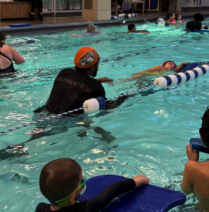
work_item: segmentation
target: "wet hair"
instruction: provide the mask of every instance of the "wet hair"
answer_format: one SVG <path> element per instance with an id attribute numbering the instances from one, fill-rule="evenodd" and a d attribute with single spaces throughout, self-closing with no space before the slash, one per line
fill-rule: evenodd
<path id="1" fill-rule="evenodd" d="M 129 24 L 128 27 L 129 32 L 130 31 L 134 29 L 135 28 L 135 24 Z"/>
<path id="2" fill-rule="evenodd" d="M 167 13 L 166 16 L 166 20 L 170 19 L 171 16 L 173 16 L 173 13 Z"/>
<path id="3" fill-rule="evenodd" d="M 201 136 L 202 140 L 209 150 L 209 107 L 207 107 L 207 109 L 203 115 L 202 120 L 202 125 L 199 131 Z"/>
<path id="4" fill-rule="evenodd" d="M 80 166 L 77 162 L 72 159 L 68 158 L 59 158 L 61 159 L 54 160 L 50 162 L 45 165 L 41 172 L 40 177 L 39 183 L 41 192 L 42 192 L 43 196 L 50 200 L 54 200 L 55 201 L 63 199 L 72 193 L 78 186 L 80 179 L 79 180 L 80 173 L 82 170 Z"/>
<path id="5" fill-rule="evenodd" d="M 1 43 L 2 39 L 3 41 L 6 37 L 6 35 L 2 32 L 0 32 L 0 47 L 1 47 L 5 44 Z"/>
<path id="6" fill-rule="evenodd" d="M 203 21 L 204 20 L 204 16 L 200 13 L 196 13 L 194 16 L 194 20 L 199 21 Z"/>
<path id="7" fill-rule="evenodd" d="M 87 31 L 94 31 L 95 30 L 95 26 L 94 25 L 90 25 L 87 27 Z"/>

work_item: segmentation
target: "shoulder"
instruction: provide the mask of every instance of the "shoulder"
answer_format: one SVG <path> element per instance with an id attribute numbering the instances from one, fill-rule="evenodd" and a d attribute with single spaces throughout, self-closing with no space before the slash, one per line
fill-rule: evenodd
<path id="1" fill-rule="evenodd" d="M 12 49 L 13 48 L 8 45 L 6 43 L 4 46 L 3 44 L 2 50 L 5 52 L 10 52 Z"/>
<path id="2" fill-rule="evenodd" d="M 68 68 L 61 70 L 58 75 L 68 73 L 72 73 L 73 74 L 75 72 L 74 69 Z"/>
<path id="3" fill-rule="evenodd" d="M 193 24 L 193 21 L 189 21 L 188 23 L 187 21 L 187 25 L 189 25 Z"/>
<path id="4" fill-rule="evenodd" d="M 89 81 L 97 87 L 100 88 L 104 89 L 103 85 L 95 79 L 91 77 L 89 77 Z"/>
<path id="5" fill-rule="evenodd" d="M 192 173 L 193 171 L 199 169 L 202 163 L 203 162 L 193 161 L 188 161 L 185 166 L 185 171 Z"/>
<path id="6" fill-rule="evenodd" d="M 50 208 L 50 204 L 43 203 L 39 203 L 37 207 L 36 208 L 35 212 L 50 212 L 51 211 Z"/>

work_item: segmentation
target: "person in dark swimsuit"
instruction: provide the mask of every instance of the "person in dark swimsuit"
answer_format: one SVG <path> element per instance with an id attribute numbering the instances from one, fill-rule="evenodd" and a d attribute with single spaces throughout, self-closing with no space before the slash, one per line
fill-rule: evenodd
<path id="1" fill-rule="evenodd" d="M 201 30 L 202 26 L 202 21 L 204 20 L 204 16 L 200 13 L 196 13 L 194 16 L 194 21 L 191 21 L 187 22 L 186 27 L 186 31 L 199 30 Z"/>
<path id="2" fill-rule="evenodd" d="M 25 62 L 25 61 L 14 49 L 9 46 L 5 44 L 6 38 L 5 34 L 1 32 L 0 33 L 0 74 L 2 74 L 10 72 L 15 72 L 15 70 L 13 64 L 13 60 L 14 60 L 16 64 L 21 64 Z"/>
<path id="3" fill-rule="evenodd" d="M 78 202 L 81 196 L 84 192 L 86 188 L 86 181 L 82 174 L 82 168 L 77 162 L 70 158 L 61 158 L 56 160 L 55 160 L 48 163 L 44 166 L 41 172 L 39 181 L 40 189 L 43 195 L 51 204 L 43 203 L 38 204 L 35 212 L 50 212 L 54 211 L 61 212 L 98 212 L 105 208 L 112 200 L 120 195 L 133 190 L 138 187 L 149 184 L 149 179 L 143 175 L 138 175 L 130 179 L 125 180 L 117 182 L 108 187 L 102 191 L 99 195 L 92 199 L 87 200 L 82 202 Z"/>

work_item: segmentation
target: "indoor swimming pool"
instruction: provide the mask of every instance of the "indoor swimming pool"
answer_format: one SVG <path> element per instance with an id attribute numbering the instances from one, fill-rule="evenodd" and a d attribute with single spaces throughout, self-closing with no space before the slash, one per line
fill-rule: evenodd
<path id="1" fill-rule="evenodd" d="M 178 85 L 168 87 L 168 89 L 156 88 L 142 92 L 129 98 L 117 108 L 81 116 L 73 119 L 67 127 L 60 126 L 56 127 L 48 126 L 46 135 L 30 141 L 32 131 L 35 127 L 34 125 L 11 132 L 0 137 L 0 188 L 0 210 L 5 212 L 20 211 L 29 212 L 34 211 L 39 202 L 47 202 L 39 190 L 39 179 L 40 171 L 47 162 L 62 157 L 70 157 L 76 160 L 82 167 L 86 179 L 99 175 L 112 174 L 130 177 L 140 174 L 146 175 L 150 180 L 150 184 L 179 191 L 185 165 L 187 161 L 186 146 L 191 138 L 199 138 L 199 129 L 201 125 L 201 118 L 208 105 L 209 89 L 209 75 L 205 74 L 197 79 Z M 101 57 L 97 78 L 102 77 L 107 77 L 115 80 L 130 77 L 133 73 L 142 71 L 170 60 L 178 64 L 185 62 L 199 62 L 203 64 L 208 64 L 209 58 L 208 52 L 209 46 L 208 40 L 209 34 L 184 33 L 185 24 L 169 27 L 159 27 L 153 23 L 136 24 L 137 29 L 149 30 L 151 34 L 122 34 L 127 31 L 127 25 L 123 25 L 99 28 L 101 35 L 82 37 L 73 37 L 71 33 L 78 34 L 84 33 L 86 29 L 47 34 L 39 34 L 7 37 L 7 44 L 11 45 L 15 43 L 30 40 L 36 41 L 32 44 L 14 48 L 26 61 L 25 65 L 15 66 L 20 71 L 38 68 L 40 69 L 21 73 L 14 77 L 0 78 L 0 132 L 11 128 L 31 122 L 33 118 L 33 110 L 45 104 L 49 96 L 55 78 L 62 69 L 73 66 L 74 55 L 80 47 L 88 46 L 96 49 Z M 156 75 L 148 75 L 138 80 L 124 83 L 117 83 L 113 86 L 108 84 L 103 84 L 107 98 L 113 97 L 126 92 L 152 85 L 155 78 L 164 75 L 172 74 L 172 71 Z M 171 211 L 192 211 L 197 200 L 190 195 L 186 204 Z M 200 161 L 208 160 L 207 154 L 200 154 Z M 53 66 L 65 63 L 72 63 L 68 65 L 42 69 L 44 67 Z M 209 19 L 205 19 L 204 24 L 209 26 Z M 105 135 L 101 136 L 98 132 L 107 131 Z M 15 178 L 15 174 L 19 174 L 20 178 Z M 8 145 L 14 145 L 9 150 Z"/>

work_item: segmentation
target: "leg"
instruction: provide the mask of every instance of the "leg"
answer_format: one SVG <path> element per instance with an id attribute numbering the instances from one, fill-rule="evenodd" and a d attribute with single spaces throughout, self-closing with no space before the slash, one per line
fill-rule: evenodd
<path id="1" fill-rule="evenodd" d="M 36 5 L 36 0 L 32 0 L 31 3 L 31 7 L 30 20 L 34 20 L 34 13 Z"/>
<path id="2" fill-rule="evenodd" d="M 39 11 L 38 15 L 40 20 L 43 20 L 43 15 L 42 17 L 43 12 L 42 14 L 43 10 L 43 4 L 42 0 L 37 0 L 37 4 L 39 9 Z"/>

